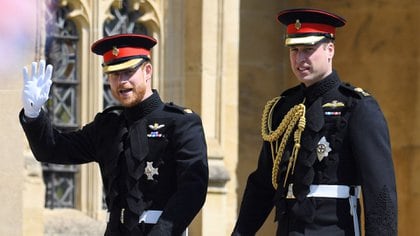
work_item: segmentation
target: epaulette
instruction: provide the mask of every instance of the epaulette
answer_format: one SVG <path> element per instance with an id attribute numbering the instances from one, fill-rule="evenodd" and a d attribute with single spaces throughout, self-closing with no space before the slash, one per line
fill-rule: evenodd
<path id="1" fill-rule="evenodd" d="M 283 96 L 287 96 L 295 94 L 302 89 L 302 86 L 300 85 L 296 85 L 298 86 L 292 87 L 282 92 L 284 93 L 281 94 L 282 98 Z"/>
<path id="2" fill-rule="evenodd" d="M 124 108 L 123 106 L 117 105 L 115 106 L 111 106 L 105 109 L 105 111 L 104 109 L 102 113 L 108 113 L 112 112 L 113 113 L 120 114 L 121 112 Z"/>
<path id="3" fill-rule="evenodd" d="M 349 83 L 343 83 L 339 86 L 342 88 L 346 91 L 352 94 L 358 96 L 356 97 L 362 98 L 370 96 L 370 94 L 361 88 L 360 87 L 356 87 L 352 85 Z"/>
<path id="4" fill-rule="evenodd" d="M 165 103 L 165 108 L 167 108 L 169 110 L 177 112 L 183 114 L 191 114 L 194 112 L 191 109 L 182 107 L 177 105 L 172 102 L 168 102 L 170 103 Z"/>

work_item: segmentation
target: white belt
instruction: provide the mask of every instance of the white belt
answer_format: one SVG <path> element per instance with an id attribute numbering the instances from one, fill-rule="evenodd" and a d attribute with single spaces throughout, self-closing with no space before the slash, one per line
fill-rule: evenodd
<path id="1" fill-rule="evenodd" d="M 351 195 L 354 196 L 360 197 L 360 186 L 355 186 L 354 189 L 354 194 L 350 194 L 351 187 L 346 185 L 310 185 L 310 191 L 307 196 L 308 197 L 330 198 L 349 198 Z M 293 194 L 293 184 L 288 185 L 288 192 L 286 198 L 289 199 L 294 199 L 295 197 Z"/>
<path id="2" fill-rule="evenodd" d="M 162 213 L 162 211 L 158 210 L 147 210 L 146 212 L 145 210 L 139 218 L 139 223 L 141 223 L 143 222 L 147 224 L 156 224 L 160 217 Z"/>
<path id="3" fill-rule="evenodd" d="M 307 196 L 308 197 L 328 198 L 332 198 L 349 199 L 350 209 L 350 213 L 353 217 L 354 228 L 355 236 L 359 236 L 360 232 L 357 213 L 357 198 L 360 198 L 361 190 L 361 186 L 356 186 L 352 187 L 345 185 L 310 185 L 310 191 Z M 295 197 L 293 194 L 293 184 L 288 185 L 288 191 L 286 199 L 294 199 Z M 354 192 L 352 193 L 350 192 L 353 187 Z"/>
<path id="4" fill-rule="evenodd" d="M 146 210 L 140 215 L 139 219 L 139 223 L 152 224 L 156 224 L 158 221 L 162 213 L 162 211 L 160 210 Z M 123 225 L 124 223 L 124 215 L 125 209 L 123 208 L 120 213 L 120 220 Z M 188 228 L 186 228 L 186 229 L 182 234 L 181 236 L 188 236 Z M 109 222 L 110 213 L 108 211 L 107 214 L 107 222 Z"/>
<path id="5" fill-rule="evenodd" d="M 160 217 L 162 213 L 162 211 L 158 210 L 146 210 L 140 215 L 139 219 L 139 223 L 154 224 L 156 224 Z M 120 218 L 121 223 L 124 223 L 124 216 L 125 208 L 121 209 Z M 107 222 L 109 222 L 110 213 L 108 211 L 107 214 Z"/>

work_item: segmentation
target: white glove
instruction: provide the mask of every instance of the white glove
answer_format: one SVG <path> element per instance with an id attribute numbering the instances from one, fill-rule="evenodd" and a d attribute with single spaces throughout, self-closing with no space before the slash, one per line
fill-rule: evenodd
<path id="1" fill-rule="evenodd" d="M 39 60 L 39 67 L 37 67 L 38 62 L 32 62 L 32 74 L 29 76 L 27 67 L 25 66 L 23 70 L 24 85 L 22 95 L 22 100 L 24 109 L 24 113 L 26 117 L 34 118 L 38 117 L 42 106 L 48 100 L 49 92 L 52 82 L 51 78 L 53 69 L 53 65 L 48 65 L 45 70 L 45 60 Z"/>

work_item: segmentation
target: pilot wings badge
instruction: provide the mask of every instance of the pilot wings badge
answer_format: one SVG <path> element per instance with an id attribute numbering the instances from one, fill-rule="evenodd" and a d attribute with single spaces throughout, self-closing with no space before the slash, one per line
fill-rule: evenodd
<path id="1" fill-rule="evenodd" d="M 148 127 L 152 130 L 151 132 L 147 134 L 147 137 L 151 138 L 155 138 L 164 137 L 164 136 L 165 135 L 158 131 L 164 127 L 166 126 L 163 124 L 154 123 L 153 125 L 149 125 Z"/>
<path id="2" fill-rule="evenodd" d="M 162 128 L 166 126 L 163 124 L 154 123 L 153 125 L 149 125 L 149 128 L 156 131 L 157 130 L 158 130 Z"/>

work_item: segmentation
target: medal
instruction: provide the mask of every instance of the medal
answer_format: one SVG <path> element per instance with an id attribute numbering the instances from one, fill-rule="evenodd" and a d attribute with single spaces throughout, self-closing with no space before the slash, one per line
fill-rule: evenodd
<path id="1" fill-rule="evenodd" d="M 332 150 L 329 145 L 329 143 L 326 139 L 324 135 L 318 143 L 316 151 L 317 151 L 317 156 L 319 161 L 321 162 L 324 158 L 325 157 L 327 157 L 329 152 Z"/>
<path id="2" fill-rule="evenodd" d="M 146 162 L 147 164 L 145 168 L 145 172 L 144 172 L 147 177 L 147 180 L 154 180 L 153 176 L 159 174 L 158 172 L 158 168 L 154 168 L 153 166 L 153 162 Z"/>

